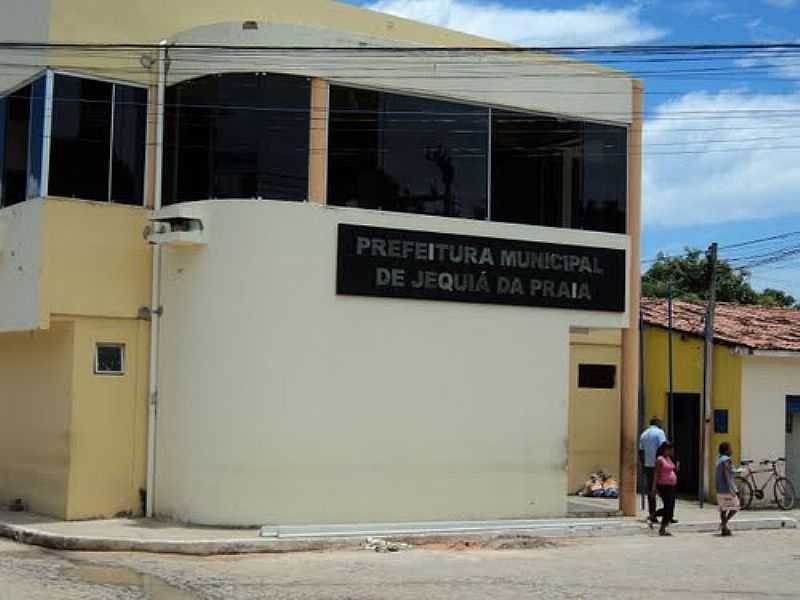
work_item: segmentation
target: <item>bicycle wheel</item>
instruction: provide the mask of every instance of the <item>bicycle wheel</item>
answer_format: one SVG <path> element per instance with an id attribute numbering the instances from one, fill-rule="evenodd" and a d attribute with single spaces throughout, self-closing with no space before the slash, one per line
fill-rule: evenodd
<path id="1" fill-rule="evenodd" d="M 741 477 L 736 477 L 735 482 L 741 510 L 746 510 L 751 506 L 754 494 L 752 486 L 749 481 Z"/>
<path id="2" fill-rule="evenodd" d="M 784 477 L 780 477 L 776 479 L 774 488 L 775 500 L 779 507 L 783 510 L 790 510 L 795 507 L 796 499 L 795 489 L 791 481 Z"/>

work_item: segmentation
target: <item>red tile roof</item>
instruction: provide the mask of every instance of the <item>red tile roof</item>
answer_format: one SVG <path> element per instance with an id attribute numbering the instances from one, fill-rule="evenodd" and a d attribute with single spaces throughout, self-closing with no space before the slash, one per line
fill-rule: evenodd
<path id="1" fill-rule="evenodd" d="M 794 309 L 773 308 L 727 303 L 717 303 L 715 315 L 715 342 L 747 347 L 756 350 L 785 351 L 800 352 L 800 310 Z M 700 336 L 704 335 L 704 326 L 705 304 L 694 303 L 675 300 L 673 304 L 673 330 Z M 668 328 L 668 313 L 667 300 L 658 298 L 643 298 L 642 303 L 642 312 L 645 323 L 664 328 Z"/>

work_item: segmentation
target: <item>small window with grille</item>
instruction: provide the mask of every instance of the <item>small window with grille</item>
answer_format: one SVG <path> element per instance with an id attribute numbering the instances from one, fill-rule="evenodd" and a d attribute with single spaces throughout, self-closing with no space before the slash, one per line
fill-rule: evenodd
<path id="1" fill-rule="evenodd" d="M 96 345 L 95 366 L 94 374 L 103 375 L 124 375 L 125 371 L 125 345 L 113 343 L 99 343 Z"/>
<path id="2" fill-rule="evenodd" d="M 578 388 L 613 389 L 616 387 L 616 365 L 588 364 L 580 364 L 578 368 Z"/>

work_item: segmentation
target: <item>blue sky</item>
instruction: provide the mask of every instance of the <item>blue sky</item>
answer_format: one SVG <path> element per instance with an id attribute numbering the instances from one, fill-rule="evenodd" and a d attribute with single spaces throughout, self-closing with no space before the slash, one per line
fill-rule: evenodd
<path id="1" fill-rule="evenodd" d="M 760 55 L 725 62 L 655 65 L 629 63 L 613 65 L 639 75 L 645 81 L 646 95 L 643 258 L 650 258 L 660 250 L 673 255 L 687 246 L 705 247 L 713 240 L 725 245 L 800 229 L 800 56 Z M 576 46 L 638 44 L 768 42 L 800 42 L 800 0 L 499 0 L 355 0 L 351 2 L 398 15 L 521 45 L 542 46 Z M 754 270 L 753 286 L 786 288 L 800 298 L 800 259 Z M 721 72 L 685 76 L 658 72 L 692 67 L 727 67 Z M 788 242 L 800 243 L 800 236 Z"/>

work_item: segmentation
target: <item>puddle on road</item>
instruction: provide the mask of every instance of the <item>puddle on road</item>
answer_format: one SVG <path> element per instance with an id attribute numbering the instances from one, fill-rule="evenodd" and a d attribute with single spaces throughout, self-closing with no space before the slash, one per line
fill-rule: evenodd
<path id="1" fill-rule="evenodd" d="M 147 600 L 197 600 L 197 596 L 172 586 L 157 578 L 123 567 L 110 567 L 95 565 L 86 565 L 65 569 L 64 575 L 82 582 L 97 585 L 107 585 L 134 588 L 143 591 Z"/>

